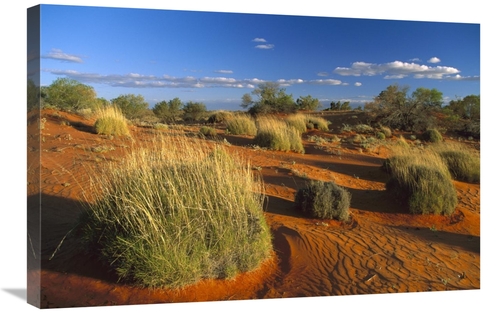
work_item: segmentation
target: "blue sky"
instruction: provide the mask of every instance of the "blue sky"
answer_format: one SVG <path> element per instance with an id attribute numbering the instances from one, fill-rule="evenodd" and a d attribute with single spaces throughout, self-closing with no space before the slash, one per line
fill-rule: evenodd
<path id="1" fill-rule="evenodd" d="M 123 94 L 141 94 L 151 106 L 160 101 L 178 97 L 183 101 L 197 101 L 205 103 L 209 109 L 240 109 L 242 95 L 251 92 L 258 84 L 267 81 L 277 82 L 295 97 L 310 95 L 319 99 L 327 107 L 331 101 L 349 101 L 355 107 L 369 101 L 392 83 L 407 85 L 413 90 L 419 87 L 436 88 L 443 93 L 445 101 L 480 93 L 480 23 L 423 22 L 263 14 L 202 12 L 152 9 L 136 9 L 43 5 L 41 25 L 41 85 L 48 85 L 58 77 L 71 78 L 94 87 L 98 95 L 109 100 Z"/>

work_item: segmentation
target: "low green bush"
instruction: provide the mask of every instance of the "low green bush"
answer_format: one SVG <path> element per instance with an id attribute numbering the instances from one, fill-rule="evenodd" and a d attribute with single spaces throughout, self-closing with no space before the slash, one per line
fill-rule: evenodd
<path id="1" fill-rule="evenodd" d="M 305 188 L 302 188 L 297 191 L 295 195 L 295 204 L 297 209 L 309 216 L 316 218 L 327 219 L 334 219 L 342 221 L 347 221 L 349 218 L 349 211 L 351 195 L 347 190 L 337 185 L 333 182 L 314 181 L 310 181 Z"/>
<path id="2" fill-rule="evenodd" d="M 388 138 L 392 137 L 392 132 L 390 128 L 389 127 L 381 126 L 381 130 L 384 134 L 386 138 Z"/>
<path id="3" fill-rule="evenodd" d="M 422 139 L 425 141 L 433 143 L 441 142 L 443 140 L 442 136 L 438 130 L 434 129 L 428 129 L 422 133 Z"/>
<path id="4" fill-rule="evenodd" d="M 213 112 L 209 115 L 207 122 L 212 124 L 217 123 L 224 123 L 231 119 L 234 115 L 232 112 L 221 110 Z"/>
<path id="5" fill-rule="evenodd" d="M 206 137 L 215 137 L 217 134 L 217 132 L 215 128 L 206 126 L 202 126 L 199 131 L 200 133 L 201 134 Z"/>

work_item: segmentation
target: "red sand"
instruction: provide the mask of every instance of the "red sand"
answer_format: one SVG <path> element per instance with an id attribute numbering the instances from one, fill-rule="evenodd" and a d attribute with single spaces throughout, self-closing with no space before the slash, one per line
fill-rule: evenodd
<path id="1" fill-rule="evenodd" d="M 242 274 L 230 281 L 210 280 L 179 290 L 150 290 L 122 284 L 95 260 L 83 255 L 72 255 L 71 241 L 65 241 L 53 259 L 49 258 L 80 212 L 80 193 L 85 184 L 84 164 L 98 164 L 119 159 L 126 149 L 127 141 L 117 138 L 111 139 L 91 133 L 92 121 L 63 112 L 45 111 L 41 114 L 46 120 L 41 136 L 42 227 L 42 270 L 28 273 L 28 279 L 40 280 L 40 304 L 42 308 L 107 305 L 278 298 L 336 295 L 349 295 L 480 289 L 480 185 L 454 181 L 460 201 L 452 217 L 411 215 L 402 210 L 384 191 L 388 175 L 379 169 L 388 152 L 383 147 L 372 151 L 360 151 L 356 148 L 330 143 L 320 146 L 306 139 L 313 134 L 329 137 L 332 133 L 311 131 L 303 136 L 307 154 L 302 154 L 260 150 L 251 147 L 251 138 L 243 136 L 226 136 L 221 128 L 218 133 L 231 143 L 230 150 L 244 153 L 263 176 L 268 198 L 265 209 L 266 218 L 273 232 L 275 256 L 254 272 Z M 294 195 L 298 188 L 304 186 L 306 179 L 332 180 L 352 193 L 351 208 L 352 220 L 348 223 L 306 218 L 295 212 L 293 205 Z M 135 140 L 146 140 L 151 133 L 150 129 L 130 126 Z M 347 114 L 326 117 L 332 121 L 334 128 L 344 122 L 354 124 Z M 37 154 L 35 138 L 28 138 L 28 153 Z M 39 291 L 28 287 L 29 295 L 35 295 Z M 28 190 L 32 191 L 37 181 L 31 181 Z M 108 148 L 107 152 L 97 152 L 96 148 Z"/>

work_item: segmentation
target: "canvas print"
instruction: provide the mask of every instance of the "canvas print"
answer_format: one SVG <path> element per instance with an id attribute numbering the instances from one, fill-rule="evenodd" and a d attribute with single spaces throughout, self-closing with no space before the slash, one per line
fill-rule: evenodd
<path id="1" fill-rule="evenodd" d="M 51 5 L 39 5 L 28 9 L 27 92 L 28 162 L 27 279 L 28 303 L 38 308 L 56 308 L 357 295 L 480 290 L 480 24 L 237 13 Z"/>

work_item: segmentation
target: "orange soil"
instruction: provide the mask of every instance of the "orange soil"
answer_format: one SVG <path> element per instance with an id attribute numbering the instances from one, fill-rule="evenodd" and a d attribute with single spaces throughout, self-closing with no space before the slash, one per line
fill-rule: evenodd
<path id="1" fill-rule="evenodd" d="M 230 144 L 230 151 L 242 153 L 249 158 L 256 171 L 262 173 L 268 198 L 265 207 L 265 215 L 273 233 L 275 256 L 254 272 L 241 274 L 232 281 L 208 280 L 180 290 L 146 289 L 131 286 L 121 283 L 95 260 L 87 256 L 72 253 L 73 242 L 65 240 L 55 255 L 51 257 L 63 237 L 67 234 L 80 211 L 80 194 L 85 185 L 84 164 L 99 164 L 119 159 L 123 154 L 128 144 L 127 140 L 96 135 L 92 131 L 92 122 L 75 115 L 47 110 L 41 113 L 46 122 L 40 136 L 41 147 L 40 180 L 42 191 L 41 223 L 42 227 L 42 269 L 28 271 L 28 280 L 40 282 L 41 290 L 28 288 L 29 297 L 39 297 L 42 308 L 128 304 L 279 298 L 337 295 L 349 295 L 448 290 L 468 290 L 480 288 L 480 185 L 454 181 L 460 201 L 455 212 L 451 217 L 429 215 L 419 216 L 408 214 L 384 192 L 388 175 L 379 169 L 388 151 L 383 146 L 369 151 L 361 151 L 359 147 L 336 143 L 317 144 L 308 140 L 311 135 L 332 137 L 343 123 L 355 124 L 350 114 L 324 116 L 332 121 L 331 132 L 319 132 L 311 131 L 303 136 L 306 153 L 268 151 L 252 147 L 250 137 L 224 135 L 223 128 L 217 130 Z M 305 218 L 295 211 L 293 203 L 295 191 L 304 185 L 307 179 L 332 180 L 352 193 L 350 223 L 341 223 L 336 221 Z M 38 153 L 35 117 L 29 123 L 28 151 L 36 162 Z M 130 126 L 134 139 L 146 141 L 152 133 L 151 129 Z M 29 177 L 29 197 L 36 197 L 37 174 Z M 27 166 L 30 173 L 37 173 L 36 163 Z M 97 150 L 104 147 L 109 149 L 103 153 Z"/>

